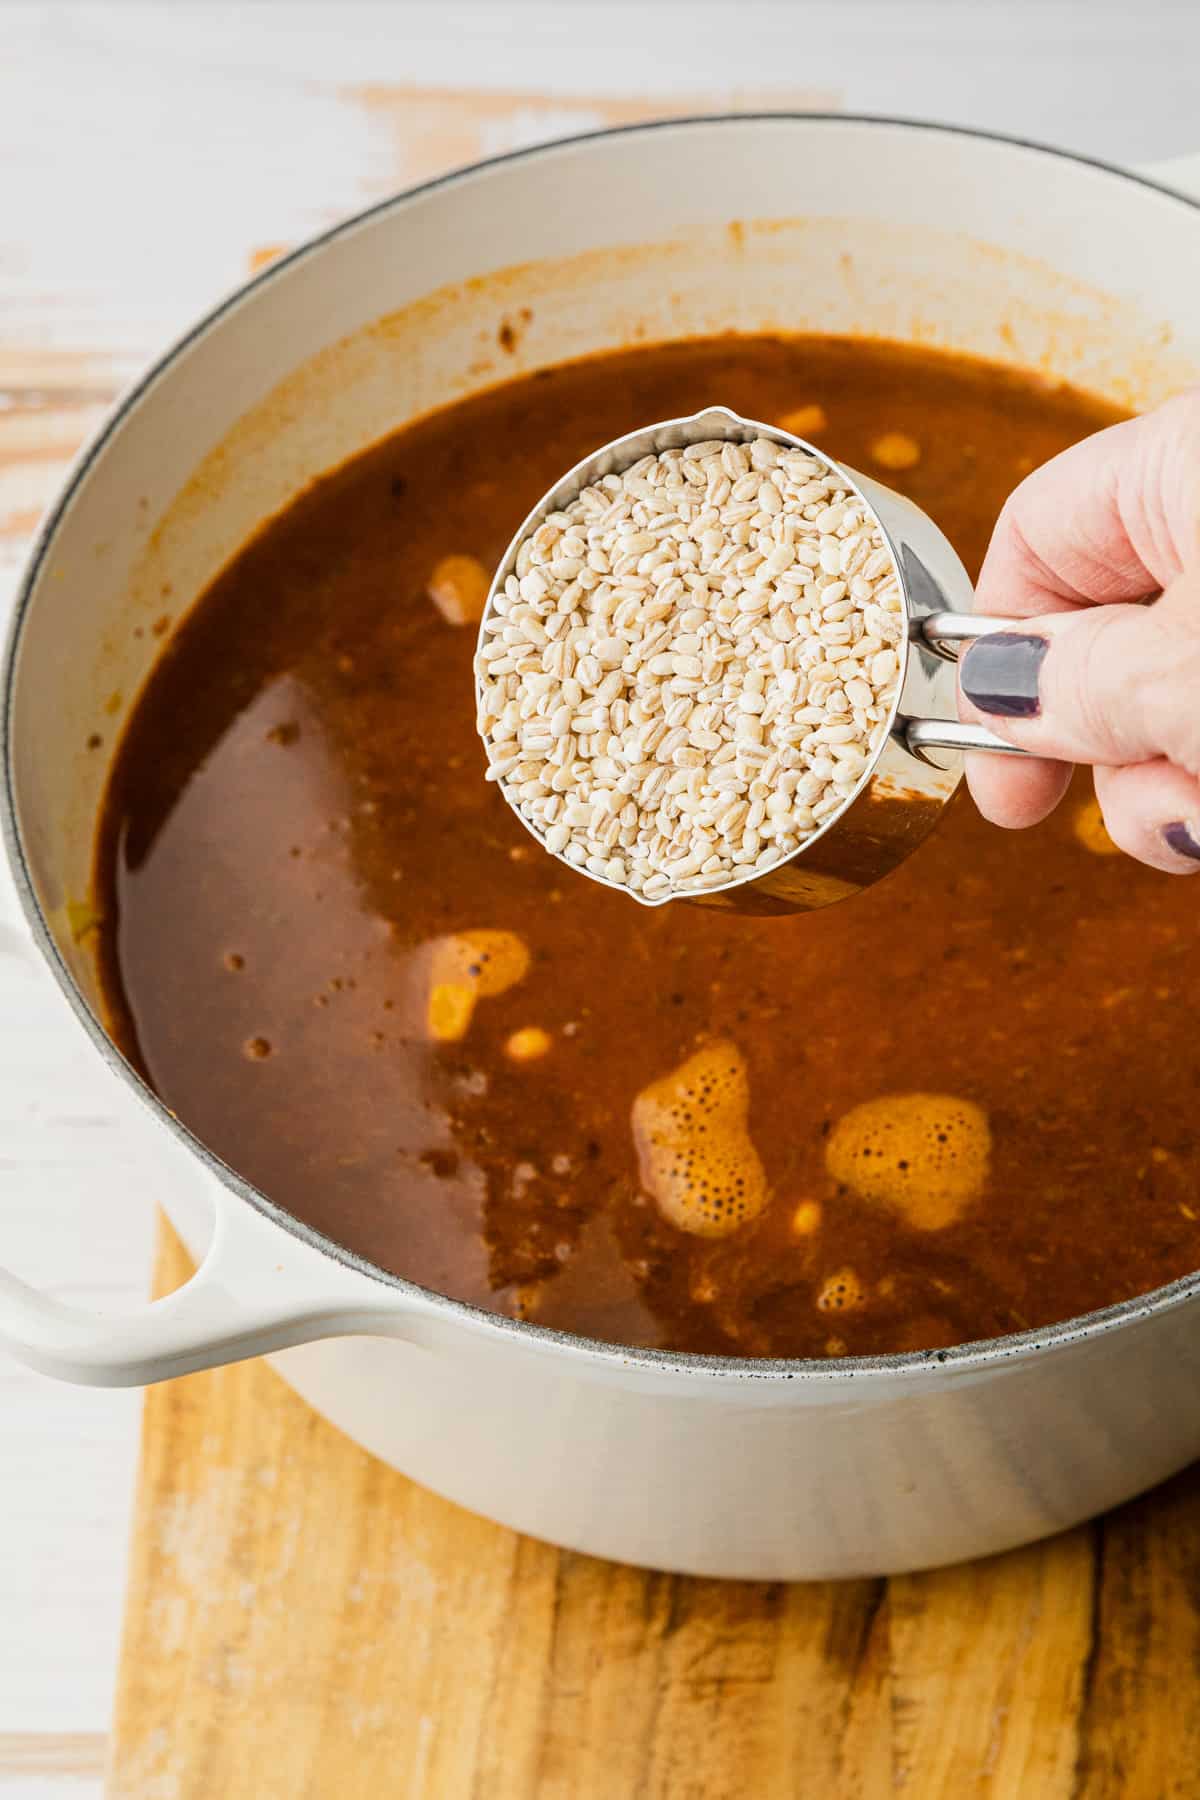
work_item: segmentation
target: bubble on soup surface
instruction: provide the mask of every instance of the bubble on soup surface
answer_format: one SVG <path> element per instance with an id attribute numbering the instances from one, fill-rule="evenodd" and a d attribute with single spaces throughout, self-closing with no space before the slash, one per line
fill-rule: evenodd
<path id="1" fill-rule="evenodd" d="M 436 565 L 429 580 L 428 593 L 446 623 L 457 626 L 477 624 L 482 617 L 491 580 L 489 572 L 477 558 L 468 555 L 452 554 L 442 558 Z"/>
<path id="2" fill-rule="evenodd" d="M 854 1269 L 846 1266 L 828 1276 L 818 1292 L 815 1303 L 818 1311 L 856 1311 L 866 1304 L 867 1294 L 864 1285 Z"/>
<path id="3" fill-rule="evenodd" d="M 887 1095 L 852 1108 L 834 1127 L 826 1144 L 826 1166 L 832 1179 L 867 1201 L 894 1210 L 915 1230 L 939 1230 L 955 1222 L 982 1191 L 988 1175 L 992 1139 L 986 1113 L 975 1103 L 947 1095 L 911 1093 Z"/>
<path id="4" fill-rule="evenodd" d="M 531 963 L 528 948 L 523 939 L 511 931 L 496 929 L 474 929 L 434 939 L 430 947 L 427 1022 L 428 1035 L 436 1041 L 459 1042 L 469 1029 L 477 999 L 496 997 L 523 979 Z"/>
<path id="5" fill-rule="evenodd" d="M 1109 856 L 1122 854 L 1119 848 L 1107 831 L 1098 799 L 1092 797 L 1081 804 L 1074 812 L 1072 822 L 1076 837 L 1085 848 L 1096 855 Z"/>
<path id="6" fill-rule="evenodd" d="M 828 428 L 828 420 L 824 409 L 818 402 L 800 406 L 779 416 L 777 422 L 782 430 L 796 436 L 810 440 Z"/>
<path id="7" fill-rule="evenodd" d="M 730 1041 L 719 1041 L 703 1049 L 637 1095 L 632 1107 L 632 1125 L 643 1185 L 670 1224 L 695 1235 L 714 1238 L 728 1235 L 758 1215 L 770 1199 L 766 1175 L 748 1131 L 749 1086 L 745 1059 Z"/>
<path id="8" fill-rule="evenodd" d="M 821 1223 L 821 1206 L 813 1201 L 804 1201 L 797 1206 L 792 1216 L 792 1232 L 798 1237 L 812 1236 L 819 1228 Z"/>
<path id="9" fill-rule="evenodd" d="M 458 983 L 435 983 L 431 989 L 427 1012 L 428 1032 L 433 1039 L 443 1042 L 458 1042 L 465 1036 L 473 1016 L 475 1005 L 475 991 L 470 986 Z"/>
<path id="10" fill-rule="evenodd" d="M 505 1053 L 513 1061 L 523 1063 L 539 1060 L 549 1052 L 552 1046 L 550 1034 L 540 1027 L 532 1026 L 522 1028 L 512 1033 L 505 1042 Z"/>
<path id="11" fill-rule="evenodd" d="M 908 434 L 900 431 L 888 431 L 876 438 L 870 446 L 870 456 L 879 467 L 895 472 L 911 469 L 921 460 L 921 450 L 919 443 Z"/>

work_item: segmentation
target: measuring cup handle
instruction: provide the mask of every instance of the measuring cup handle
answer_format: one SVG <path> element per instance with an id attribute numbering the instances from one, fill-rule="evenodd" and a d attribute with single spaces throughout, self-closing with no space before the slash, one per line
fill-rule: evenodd
<path id="1" fill-rule="evenodd" d="M 981 751 L 1024 757 L 1028 752 L 1005 741 L 983 727 L 949 720 L 931 719 L 909 719 L 902 727 L 905 744 L 910 752 L 921 760 L 926 760 L 925 752 L 935 749 L 949 749 L 961 751 Z"/>
<path id="2" fill-rule="evenodd" d="M 945 660 L 956 663 L 959 659 L 958 645 L 998 632 L 1012 629 L 1017 622 L 1010 618 L 978 613 L 959 613 L 951 611 L 929 613 L 913 621 L 911 635 Z"/>
<path id="3" fill-rule="evenodd" d="M 934 749 L 970 750 L 1018 756 L 1029 754 L 1002 739 L 984 727 L 939 719 L 908 719 L 902 727 L 907 749 L 920 760 L 928 760 L 925 753 Z M 994 615 L 941 611 L 927 614 L 912 621 L 910 636 L 946 661 L 958 663 L 958 645 L 1013 627 L 1014 620 Z"/>

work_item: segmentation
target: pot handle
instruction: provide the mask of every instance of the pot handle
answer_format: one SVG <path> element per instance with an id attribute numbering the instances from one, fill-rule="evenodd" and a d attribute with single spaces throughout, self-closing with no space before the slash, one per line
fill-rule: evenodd
<path id="1" fill-rule="evenodd" d="M 218 1190 L 214 1231 L 208 1251 L 195 1273 L 176 1292 L 123 1315 L 103 1316 L 54 1299 L 0 1267 L 0 1347 L 40 1372 L 76 1384 L 111 1387 L 143 1385 L 333 1336 L 364 1334 L 415 1337 L 412 1317 L 381 1282 L 378 1300 L 363 1291 L 364 1276 L 339 1268 L 319 1252 L 281 1237 L 280 1230 L 231 1193 Z M 309 1270 L 303 1264 L 309 1256 L 317 1266 Z"/>
<path id="2" fill-rule="evenodd" d="M 215 1220 L 209 1247 L 195 1273 L 176 1292 L 120 1315 L 103 1315 L 60 1301 L 0 1267 L 0 1348 L 41 1372 L 76 1384 L 119 1387 L 142 1385 L 332 1336 L 374 1334 L 420 1339 L 419 1315 L 381 1280 L 372 1288 L 370 1277 L 296 1238 L 214 1179 Z M 17 928 L 0 922 L 0 948 L 34 964 L 41 964 L 33 943 Z"/>

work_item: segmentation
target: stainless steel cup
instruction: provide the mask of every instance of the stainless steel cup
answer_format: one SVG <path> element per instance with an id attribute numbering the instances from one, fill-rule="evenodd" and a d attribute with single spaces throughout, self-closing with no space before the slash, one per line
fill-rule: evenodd
<path id="1" fill-rule="evenodd" d="M 516 532 L 496 571 L 481 624 L 481 647 L 496 597 L 514 570 L 520 546 L 550 514 L 570 504 L 585 487 L 652 454 L 716 438 L 745 443 L 759 436 L 809 453 L 828 465 L 860 497 L 879 526 L 895 561 L 907 622 L 901 645 L 901 673 L 888 732 L 852 798 L 784 861 L 705 892 L 652 899 L 559 858 L 572 873 L 614 888 L 648 907 L 681 897 L 700 905 L 757 914 L 782 914 L 813 910 L 853 894 L 889 873 L 923 841 L 962 779 L 965 750 L 1020 754 L 992 733 L 957 721 L 955 663 L 959 643 L 1004 628 L 1009 621 L 972 612 L 973 588 L 960 559 L 936 524 L 914 504 L 883 485 L 852 470 L 801 438 L 723 407 L 711 407 L 693 415 L 658 423 L 615 439 L 577 464 L 538 502 Z M 544 839 L 514 804 L 516 815 L 549 855 Z"/>

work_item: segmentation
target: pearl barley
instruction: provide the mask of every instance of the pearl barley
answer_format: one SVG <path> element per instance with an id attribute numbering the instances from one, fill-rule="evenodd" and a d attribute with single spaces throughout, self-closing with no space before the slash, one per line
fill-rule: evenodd
<path id="1" fill-rule="evenodd" d="M 759 438 L 747 445 L 715 440 L 644 457 L 623 473 L 604 476 L 547 519 L 519 546 L 514 569 L 494 603 L 475 664 L 489 775 L 548 847 L 572 863 L 653 900 L 697 892 L 761 873 L 787 859 L 854 797 L 888 729 L 902 666 L 902 601 L 893 560 L 875 520 L 835 470 L 810 454 Z"/>

